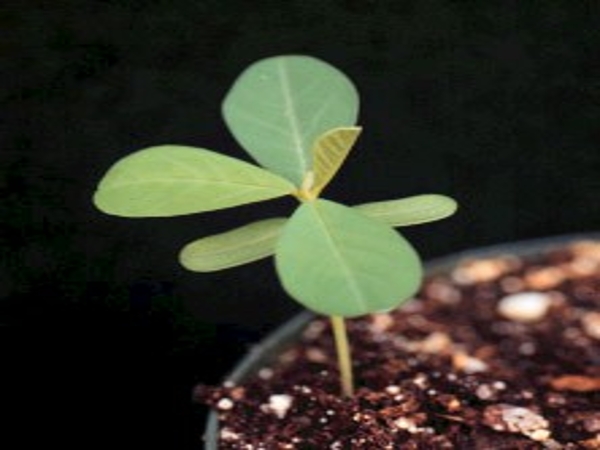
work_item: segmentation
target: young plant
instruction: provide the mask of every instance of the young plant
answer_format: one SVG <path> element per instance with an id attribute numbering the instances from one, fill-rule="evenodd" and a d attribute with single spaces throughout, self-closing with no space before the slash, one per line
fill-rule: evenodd
<path id="1" fill-rule="evenodd" d="M 359 103 L 357 90 L 345 75 L 327 63 L 308 56 L 279 56 L 258 61 L 245 70 L 234 83 L 222 105 L 223 116 L 229 129 L 239 143 L 264 168 L 205 149 L 174 145 L 164 145 L 141 150 L 123 158 L 111 167 L 100 182 L 94 197 L 95 206 L 106 213 L 126 217 L 164 217 L 216 210 L 288 195 L 294 196 L 301 202 L 290 218 L 275 217 L 256 222 L 216 235 L 202 238 L 185 246 L 180 253 L 180 263 L 191 271 L 208 272 L 245 264 L 274 254 L 277 274 L 284 288 L 292 298 L 317 313 L 330 316 L 338 355 L 342 393 L 353 394 L 351 360 L 344 319 L 393 309 L 412 296 L 421 284 L 422 269 L 419 257 L 409 242 L 392 228 L 429 222 L 449 216 L 457 209 L 455 201 L 445 196 L 432 194 L 358 205 L 351 207 L 321 198 L 321 193 L 338 171 L 360 134 L 361 128 L 356 125 Z"/>

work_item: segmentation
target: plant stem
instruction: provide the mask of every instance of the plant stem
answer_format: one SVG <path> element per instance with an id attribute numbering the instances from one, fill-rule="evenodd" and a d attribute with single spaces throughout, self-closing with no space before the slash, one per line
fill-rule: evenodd
<path id="1" fill-rule="evenodd" d="M 340 375 L 340 379 L 342 394 L 349 397 L 353 396 L 354 392 L 354 387 L 352 365 L 346 327 L 344 318 L 339 316 L 330 316 L 338 359 Z"/>

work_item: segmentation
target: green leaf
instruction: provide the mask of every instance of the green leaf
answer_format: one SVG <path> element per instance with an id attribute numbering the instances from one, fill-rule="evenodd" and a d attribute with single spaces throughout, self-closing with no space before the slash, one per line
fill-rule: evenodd
<path id="1" fill-rule="evenodd" d="M 197 272 L 211 272 L 241 265 L 262 259 L 273 254 L 280 232 L 287 220 L 286 218 L 273 218 L 255 222 L 227 232 L 202 238 L 186 245 L 182 250 L 179 257 L 181 264 L 189 270 Z"/>
<path id="2" fill-rule="evenodd" d="M 413 295 L 419 287 L 422 271 L 419 257 L 409 243 L 391 228 L 367 217 L 351 208 L 326 200 L 319 199 L 302 204 L 287 223 L 278 242 L 275 255 L 277 271 L 284 287 L 292 297 L 310 309 L 322 314 L 352 317 L 393 308 Z"/>
<path id="3" fill-rule="evenodd" d="M 359 101 L 357 92 L 351 81 L 339 70 L 320 60 L 305 56 L 278 56 L 259 61 L 250 66 L 239 76 L 225 98 L 222 109 L 226 123 L 236 139 L 261 165 L 290 180 L 299 187 L 305 175 L 312 167 L 311 147 L 321 134 L 333 128 L 354 125 L 357 118 Z"/>
<path id="4" fill-rule="evenodd" d="M 182 215 L 225 208 L 282 196 L 291 193 L 295 188 L 286 180 L 261 168 L 237 159 L 204 149 L 183 146 L 167 145 L 145 149 L 132 154 L 120 160 L 111 167 L 100 182 L 94 197 L 94 202 L 99 209 L 109 214 L 128 217 L 154 217 Z"/>
<path id="5" fill-rule="evenodd" d="M 330 130 L 318 138 L 313 148 L 313 153 L 314 157 L 313 166 L 314 178 L 310 189 L 316 198 L 324 188 L 336 174 L 354 145 L 362 130 L 360 127 L 345 127 Z"/>
<path id="6" fill-rule="evenodd" d="M 406 226 L 420 224 L 438 220 L 448 217 L 455 213 L 457 209 L 457 205 L 456 201 L 449 197 L 436 194 L 424 194 L 396 200 L 382 201 L 357 205 L 354 208 L 366 215 L 392 226 Z"/>

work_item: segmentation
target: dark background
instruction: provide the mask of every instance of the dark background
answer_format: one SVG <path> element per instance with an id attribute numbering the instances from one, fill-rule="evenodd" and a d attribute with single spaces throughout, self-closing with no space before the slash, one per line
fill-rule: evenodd
<path id="1" fill-rule="evenodd" d="M 176 449 L 198 448 L 204 411 L 190 405 L 190 391 L 196 382 L 216 383 L 252 343 L 300 309 L 279 288 L 271 261 L 209 275 L 186 273 L 176 262 L 177 251 L 190 240 L 249 222 L 268 214 L 286 214 L 294 205 L 289 199 L 212 213 L 168 219 L 129 220 L 101 215 L 89 202 L 97 181 L 114 161 L 135 150 L 164 142 L 201 146 L 249 160 L 225 129 L 218 110 L 226 90 L 244 67 L 260 58 L 286 53 L 310 54 L 336 65 L 358 85 L 362 101 L 360 123 L 366 128 L 357 147 L 327 196 L 351 204 L 431 192 L 445 193 L 457 199 L 462 207 L 453 219 L 404 231 L 425 258 L 493 243 L 576 232 L 598 231 L 600 220 L 600 64 L 597 2 L 541 2 L 409 1 L 300 1 L 278 2 L 205 1 L 26 1 L 0 7 L 2 89 L 0 167 L 0 359 L 2 401 L 15 423 L 28 424 L 28 431 L 18 434 L 21 449 L 36 441 L 68 448 L 149 444 Z"/>

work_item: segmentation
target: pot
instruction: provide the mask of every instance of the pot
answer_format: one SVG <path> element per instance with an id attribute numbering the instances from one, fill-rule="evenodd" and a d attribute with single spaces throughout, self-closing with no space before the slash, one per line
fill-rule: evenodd
<path id="1" fill-rule="evenodd" d="M 501 255 L 512 255 L 520 257 L 530 257 L 543 254 L 554 249 L 560 248 L 575 242 L 585 240 L 600 240 L 600 233 L 592 233 L 590 234 L 578 234 L 507 243 L 457 253 L 430 261 L 426 265 L 426 277 L 430 278 L 442 274 L 448 274 L 460 261 L 485 259 Z M 260 343 L 254 347 L 226 379 L 237 385 L 241 384 L 260 369 L 273 362 L 276 356 L 282 352 L 294 342 L 311 321 L 315 319 L 315 315 L 309 312 L 303 312 L 280 327 Z M 205 450 L 214 450 L 218 448 L 219 425 L 216 412 L 212 411 L 209 415 L 204 436 Z"/>

